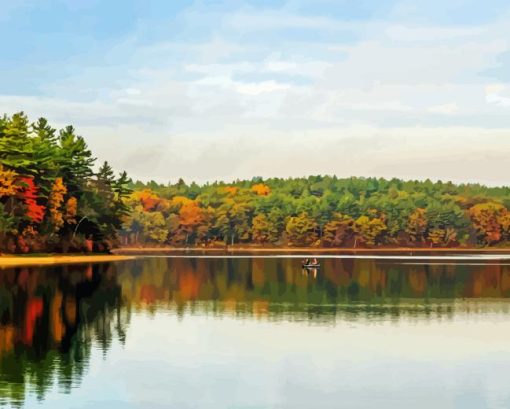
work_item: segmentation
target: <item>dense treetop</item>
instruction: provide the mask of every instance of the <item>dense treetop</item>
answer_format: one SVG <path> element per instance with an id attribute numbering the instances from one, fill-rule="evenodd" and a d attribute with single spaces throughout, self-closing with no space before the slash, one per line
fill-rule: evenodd
<path id="1" fill-rule="evenodd" d="M 447 182 L 389 180 L 381 178 L 338 178 L 334 176 L 311 176 L 306 178 L 256 178 L 228 183 L 186 184 L 182 179 L 174 184 L 164 184 L 135 182 L 131 186 L 135 191 L 127 201 L 133 212 L 125 222 L 123 235 L 126 244 L 149 243 L 165 243 L 173 245 L 206 245 L 255 243 L 263 245 L 318 246 L 334 247 L 385 246 L 420 246 L 497 245 L 510 240 L 510 189 L 506 187 L 488 187 L 477 184 L 455 184 Z"/>

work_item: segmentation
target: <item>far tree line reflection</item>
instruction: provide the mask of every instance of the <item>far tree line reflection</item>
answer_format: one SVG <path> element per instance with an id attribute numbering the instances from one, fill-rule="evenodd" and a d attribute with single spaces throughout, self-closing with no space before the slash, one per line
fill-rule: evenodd
<path id="1" fill-rule="evenodd" d="M 370 260 L 322 259 L 320 270 L 313 272 L 301 270 L 299 260 L 260 258 L 248 259 L 149 258 L 120 263 L 44 268 L 20 268 L 0 270 L 0 402 L 21 405 L 28 390 L 41 399 L 56 381 L 62 391 L 68 391 L 79 382 L 88 366 L 92 349 L 97 347 L 106 355 L 114 339 L 124 343 L 132 311 L 141 310 L 153 312 L 159 309 L 172 309 L 182 316 L 189 314 L 227 314 L 244 318 L 302 320 L 314 323 L 333 323 L 338 319 L 354 319 L 380 316 L 424 318 L 437 315 L 453 316 L 458 309 L 467 306 L 461 299 L 491 299 L 495 301 L 510 297 L 510 266 L 495 263 L 475 264 L 400 264 Z M 473 308 L 489 308 L 507 312 L 507 302 L 494 302 Z"/>
<path id="2" fill-rule="evenodd" d="M 427 305 L 440 303 L 451 304 L 457 299 L 474 298 L 510 298 L 510 266 L 494 263 L 478 264 L 401 264 L 368 260 L 342 259 L 321 259 L 322 269 L 315 271 L 303 271 L 295 259 L 263 259 L 151 258 L 138 260 L 118 267 L 118 280 L 121 286 L 124 301 L 139 308 L 156 308 L 162 305 L 175 305 L 179 310 L 215 307 L 249 314 L 249 306 L 253 307 L 253 315 L 260 315 L 261 310 L 277 315 L 283 308 L 302 311 L 312 310 L 329 314 L 328 306 L 335 310 L 356 309 L 363 314 L 363 307 L 401 307 L 405 304 Z"/>

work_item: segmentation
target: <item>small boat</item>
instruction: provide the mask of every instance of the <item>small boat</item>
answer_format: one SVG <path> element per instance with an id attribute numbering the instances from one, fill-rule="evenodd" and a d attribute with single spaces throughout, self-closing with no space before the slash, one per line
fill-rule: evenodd
<path id="1" fill-rule="evenodd" d="M 310 269 L 313 268 L 318 268 L 320 267 L 320 263 L 316 263 L 318 264 L 302 264 L 302 268 Z"/>

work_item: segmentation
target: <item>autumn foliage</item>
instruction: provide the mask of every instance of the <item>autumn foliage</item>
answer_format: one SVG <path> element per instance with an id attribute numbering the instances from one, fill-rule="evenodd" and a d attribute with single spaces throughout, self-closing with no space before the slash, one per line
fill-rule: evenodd
<path id="1" fill-rule="evenodd" d="M 127 201 L 132 211 L 125 221 L 121 235 L 125 245 L 218 246 L 227 244 L 275 246 L 366 247 L 388 246 L 432 247 L 487 246 L 503 245 L 510 240 L 510 189 L 427 181 L 404 181 L 396 179 L 357 178 L 339 179 L 333 176 L 312 176 L 307 178 L 289 179 L 260 179 L 239 181 L 229 184 L 217 182 L 200 186 L 194 183 L 188 185 L 181 179 L 177 184 L 134 183 L 130 186 L 134 191 Z"/>
<path id="2" fill-rule="evenodd" d="M 52 187 L 48 201 L 48 209 L 50 213 L 51 221 L 53 226 L 56 231 L 60 230 L 64 224 L 64 216 L 62 206 L 64 202 L 64 198 L 67 192 L 67 189 L 63 182 L 63 178 L 57 177 Z"/>
<path id="3" fill-rule="evenodd" d="M 125 173 L 116 178 L 107 162 L 96 171 L 92 170 L 95 160 L 82 137 L 76 135 L 74 129 L 70 125 L 58 133 L 42 118 L 31 124 L 22 112 L 9 117 L 0 117 L 0 251 L 25 253 L 33 251 L 79 251 L 108 250 L 117 239 L 117 232 L 128 209 L 123 200 L 130 192 L 127 186 L 128 179 Z"/>
<path id="4" fill-rule="evenodd" d="M 216 182 L 200 185 L 179 179 L 176 183 L 131 182 L 125 172 L 116 177 L 110 164 L 95 166 L 95 159 L 83 140 L 70 125 L 57 132 L 42 118 L 31 124 L 23 113 L 0 117 L 0 252 L 58 251 L 107 251 L 114 245 L 168 245 L 178 247 L 198 246 L 203 247 L 233 245 L 343 247 L 409 246 L 414 247 L 504 246 L 510 243 L 510 188 L 446 182 L 389 180 L 381 178 L 338 178 L 334 176 L 315 176 L 288 179 L 255 177 L 251 180 L 237 180 L 231 183 Z"/>
<path id="5" fill-rule="evenodd" d="M 26 207 L 26 217 L 32 222 L 36 223 L 40 223 L 43 219 L 45 210 L 44 206 L 37 203 L 38 195 L 38 189 L 34 182 L 33 177 L 23 177 L 19 179 L 21 188 L 18 195 L 24 203 Z"/>

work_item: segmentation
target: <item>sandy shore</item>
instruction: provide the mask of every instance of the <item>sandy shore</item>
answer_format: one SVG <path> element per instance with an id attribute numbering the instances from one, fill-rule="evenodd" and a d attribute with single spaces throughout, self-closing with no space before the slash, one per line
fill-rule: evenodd
<path id="1" fill-rule="evenodd" d="M 108 262 L 128 260 L 134 258 L 126 255 L 58 255 L 50 254 L 52 255 L 30 256 L 24 256 L 4 255 L 0 256 L 0 268 L 4 267 L 23 266 L 52 265 L 82 263 L 91 263 Z"/>

